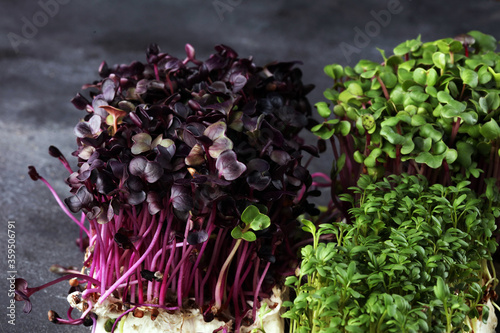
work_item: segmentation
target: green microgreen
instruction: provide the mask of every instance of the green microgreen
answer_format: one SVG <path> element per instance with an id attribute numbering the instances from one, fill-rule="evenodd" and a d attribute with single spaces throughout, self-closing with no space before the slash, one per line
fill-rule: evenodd
<path id="1" fill-rule="evenodd" d="M 497 281 L 491 270 L 491 256 L 498 244 L 491 236 L 496 228 L 495 218 L 500 212 L 498 208 L 498 189 L 491 185 L 490 193 L 479 196 L 468 187 L 470 181 L 455 179 L 451 185 L 432 184 L 423 176 L 403 174 L 390 176 L 377 182 L 367 175 L 361 176 L 356 187 L 351 188 L 353 194 L 344 194 L 341 199 L 353 206 L 349 212 L 352 223 L 339 222 L 322 224 L 317 227 L 311 221 L 303 220 L 303 229 L 313 234 L 314 241 L 301 250 L 302 262 L 296 276 L 287 277 L 286 284 L 295 292 L 295 299 L 284 304 L 290 308 L 283 316 L 291 320 L 290 332 L 453 332 L 472 329 L 475 321 L 488 319 L 488 307 L 483 305 Z M 334 242 L 321 242 L 321 236 L 334 235 Z"/>
<path id="2" fill-rule="evenodd" d="M 338 195 L 345 192 L 357 182 L 360 174 L 370 174 L 375 180 L 391 174 L 423 174 L 433 183 L 450 184 L 453 177 L 464 173 L 471 182 L 471 188 L 482 194 L 485 189 L 484 176 L 500 179 L 500 128 L 499 124 L 500 86 L 500 54 L 495 52 L 497 43 L 494 37 L 472 30 L 466 35 L 422 43 L 420 38 L 403 42 L 394 48 L 393 55 L 387 57 L 385 52 L 381 51 L 384 62 L 380 63 L 363 59 L 354 67 L 346 67 L 336 64 L 325 66 L 325 73 L 333 79 L 333 86 L 325 91 L 324 95 L 330 104 L 319 102 L 315 104 L 318 113 L 325 120 L 311 129 L 322 140 L 330 140 L 335 160 L 344 162 L 332 169 L 332 202 L 346 218 L 348 207 L 339 201 Z"/>

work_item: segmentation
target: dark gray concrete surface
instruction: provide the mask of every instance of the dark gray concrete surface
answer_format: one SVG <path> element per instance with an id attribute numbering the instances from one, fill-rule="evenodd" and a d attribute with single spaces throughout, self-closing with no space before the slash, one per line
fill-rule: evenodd
<path id="1" fill-rule="evenodd" d="M 33 312 L 29 315 L 23 314 L 19 303 L 15 309 L 15 327 L 7 322 L 8 291 L 6 247 L 8 221 L 15 221 L 15 268 L 18 277 L 26 278 L 33 287 L 55 278 L 47 269 L 53 263 L 79 266 L 82 257 L 73 243 L 79 231 L 64 215 L 41 182 L 32 182 L 27 175 L 27 165 L 35 165 L 41 174 L 49 180 L 62 197 L 69 195 L 63 180 L 68 175 L 61 165 L 47 154 L 48 145 L 57 145 L 68 158 L 76 146 L 72 128 L 83 114 L 73 108 L 69 101 L 80 89 L 81 85 L 97 78 L 97 68 L 104 59 L 110 64 L 144 60 L 144 50 L 150 42 L 157 42 L 163 51 L 182 57 L 185 43 L 190 43 L 197 49 L 197 58 L 204 59 L 213 51 L 213 46 L 222 43 L 232 46 L 243 58 L 252 55 L 260 65 L 275 60 L 303 60 L 304 82 L 315 84 L 317 88 L 309 95 L 312 103 L 322 100 L 322 91 L 331 84 L 323 72 L 323 65 L 335 62 L 345 65 L 353 65 L 361 58 L 382 60 L 375 47 L 390 50 L 402 41 L 421 35 L 423 41 L 452 36 L 472 30 L 479 30 L 500 37 L 500 2 L 481 0 L 414 1 L 408 0 L 377 1 L 373 0 L 273 0 L 155 0 L 136 1 L 126 0 L 42 0 L 38 1 L 0 0 L 0 216 L 1 270 L 0 297 L 0 332 L 89 332 L 83 327 L 56 326 L 47 321 L 46 313 L 51 308 L 64 315 L 67 308 L 65 297 L 68 284 L 59 284 L 32 296 Z M 312 164 L 315 170 L 328 170 L 329 157 Z M 339 45 L 357 47 L 351 54 L 346 55 Z M 359 39 L 359 31 L 368 32 L 368 38 Z"/>

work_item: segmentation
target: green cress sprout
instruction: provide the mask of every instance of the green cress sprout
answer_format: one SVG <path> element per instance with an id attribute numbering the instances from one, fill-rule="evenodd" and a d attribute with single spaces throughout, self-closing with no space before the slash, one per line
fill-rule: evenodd
<path id="1" fill-rule="evenodd" d="M 430 184 L 424 176 L 403 174 L 398 176 L 394 175 L 375 183 L 369 175 L 360 176 L 357 187 L 351 189 L 358 200 L 346 193 L 341 198 L 350 204 L 351 224 L 340 222 L 320 224 L 318 228 L 308 220 L 303 220 L 303 229 L 313 234 L 314 242 L 301 249 L 302 261 L 298 275 L 287 278 L 286 283 L 296 294 L 295 299 L 284 304 L 290 308 L 283 316 L 291 320 L 290 332 L 442 332 L 471 331 L 476 321 L 487 322 L 489 307 L 484 305 L 487 300 L 495 296 L 494 289 L 497 282 L 491 256 L 498 246 L 492 235 L 496 227 L 494 219 L 500 215 L 498 207 L 499 193 L 496 187 L 479 197 L 469 187 L 469 181 L 461 181 L 452 185 Z M 335 241 L 323 242 L 319 239 L 327 235 L 335 235 Z"/>

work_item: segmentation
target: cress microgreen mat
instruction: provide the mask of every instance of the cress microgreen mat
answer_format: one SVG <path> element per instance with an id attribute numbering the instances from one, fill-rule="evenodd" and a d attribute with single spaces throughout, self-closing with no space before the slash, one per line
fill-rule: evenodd
<path id="1" fill-rule="evenodd" d="M 296 298 L 284 304 L 290 308 L 283 317 L 291 319 L 290 332 L 444 332 L 467 331 L 475 320 L 487 320 L 489 308 L 483 304 L 491 297 L 496 282 L 494 270 L 491 264 L 491 255 L 498 245 L 491 235 L 496 228 L 495 219 L 500 213 L 498 208 L 499 196 L 496 186 L 480 197 L 469 188 L 469 180 L 454 181 L 452 185 L 431 184 L 422 176 L 403 174 L 399 176 L 394 175 L 376 182 L 367 175 L 360 176 L 357 187 L 352 188 L 354 196 L 346 194 L 341 197 L 353 207 L 349 212 L 352 223 L 339 222 L 322 224 L 317 227 L 311 221 L 303 220 L 303 229 L 313 235 L 313 244 L 303 247 L 301 251 L 302 260 L 298 275 L 287 278 L 286 283 L 294 292 Z"/>

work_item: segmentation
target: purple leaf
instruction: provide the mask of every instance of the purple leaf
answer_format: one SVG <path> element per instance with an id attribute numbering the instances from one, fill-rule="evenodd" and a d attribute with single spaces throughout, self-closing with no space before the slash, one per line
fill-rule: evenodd
<path id="1" fill-rule="evenodd" d="M 290 155 L 285 151 L 281 150 L 273 150 L 270 156 L 271 160 L 280 165 L 286 165 L 291 159 Z"/>
<path id="2" fill-rule="evenodd" d="M 111 175 L 105 171 L 98 170 L 95 182 L 95 183 L 97 191 L 102 194 L 107 194 L 114 190 L 116 186 L 112 180 Z"/>
<path id="3" fill-rule="evenodd" d="M 146 201 L 148 202 L 148 210 L 151 215 L 154 215 L 158 213 L 162 208 L 160 195 L 157 192 L 151 191 L 149 192 L 148 192 Z"/>
<path id="4" fill-rule="evenodd" d="M 83 208 L 88 208 L 88 207 L 93 200 L 93 196 L 83 184 L 77 191 L 74 196 L 69 197 L 64 200 L 69 209 L 74 213 L 75 213 L 82 209 Z"/>
<path id="5" fill-rule="evenodd" d="M 236 93 L 239 91 L 246 85 L 247 81 L 246 77 L 238 73 L 239 74 L 235 74 L 231 75 L 230 80 L 230 81 L 233 85 L 233 92 Z"/>
<path id="6" fill-rule="evenodd" d="M 81 122 L 77 124 L 74 130 L 75 133 L 77 137 L 82 138 L 91 137 L 95 137 L 100 132 L 101 118 L 101 117 L 97 115 L 93 115 L 87 122 Z"/>
<path id="7" fill-rule="evenodd" d="M 23 307 L 23 312 L 26 313 L 30 313 L 32 309 L 32 305 L 30 300 L 29 297 L 32 292 L 30 294 L 30 288 L 28 288 L 28 284 L 27 281 L 21 278 L 16 278 L 15 281 L 15 295 L 14 297 L 16 301 L 24 301 L 25 303 Z"/>
<path id="8" fill-rule="evenodd" d="M 90 103 L 88 100 L 79 93 L 77 93 L 77 94 L 71 101 L 71 102 L 77 109 L 81 110 L 85 110 L 86 108 Z"/>
<path id="9" fill-rule="evenodd" d="M 302 145 L 300 148 L 300 149 L 305 151 L 312 155 L 312 156 L 316 157 L 320 157 L 319 152 L 317 147 L 310 145 Z"/>
<path id="10" fill-rule="evenodd" d="M 174 109 L 177 114 L 178 115 L 183 118 L 187 118 L 189 116 L 190 112 L 190 110 L 183 104 L 179 102 L 178 102 L 174 104 Z"/>
<path id="11" fill-rule="evenodd" d="M 159 46 L 155 43 L 151 43 L 148 47 L 146 51 L 146 55 L 148 63 L 156 63 L 158 59 L 158 55 L 160 51 Z"/>
<path id="12" fill-rule="evenodd" d="M 94 97 L 94 99 L 92 101 L 92 107 L 94 114 L 98 115 L 103 118 L 106 118 L 107 116 L 107 112 L 102 108 L 100 107 L 104 106 L 108 106 L 109 105 L 102 94 Z"/>
<path id="13" fill-rule="evenodd" d="M 225 136 L 221 136 L 223 137 L 220 137 L 216 140 L 213 143 L 209 148 L 209 153 L 212 158 L 217 158 L 225 151 L 230 150 L 233 148 L 233 144 L 231 140 Z"/>
<path id="14" fill-rule="evenodd" d="M 218 156 L 216 163 L 216 167 L 219 172 L 219 176 L 224 178 L 229 181 L 234 180 L 241 176 L 246 170 L 246 166 L 242 163 L 237 160 L 236 153 L 232 150 L 227 150 L 222 153 Z"/>
<path id="15" fill-rule="evenodd" d="M 219 121 L 209 126 L 204 130 L 203 134 L 209 138 L 213 141 L 224 135 L 227 129 L 227 126 L 225 122 L 221 121 Z"/>
<path id="16" fill-rule="evenodd" d="M 217 103 L 205 106 L 206 109 L 210 110 L 214 110 L 222 113 L 226 115 L 232 110 L 234 105 L 234 101 L 231 99 L 229 99 L 221 103 Z"/>
<path id="17" fill-rule="evenodd" d="M 180 185 L 173 185 L 171 189 L 171 194 L 170 199 L 174 208 L 179 211 L 186 212 L 192 209 L 193 203 L 192 199 L 191 192 L 188 188 Z"/>
<path id="18" fill-rule="evenodd" d="M 213 94 L 217 96 L 227 96 L 229 92 L 229 90 L 228 90 L 225 82 L 221 81 L 215 81 L 208 87 L 208 91 Z"/>
<path id="19" fill-rule="evenodd" d="M 149 183 L 153 183 L 159 180 L 163 174 L 164 171 L 160 164 L 157 162 L 147 160 L 144 156 L 140 156 L 133 158 L 130 162 L 129 166 L 129 170 L 131 174 L 139 177 Z"/>
<path id="20" fill-rule="evenodd" d="M 29 171 L 28 174 L 32 180 L 36 181 L 40 179 L 40 176 L 37 171 L 35 167 L 34 166 L 30 166 L 28 167 Z"/>
<path id="21" fill-rule="evenodd" d="M 101 91 L 102 89 L 104 99 L 109 102 L 113 100 L 114 99 L 117 86 L 114 80 L 109 78 L 103 81 Z"/>
<path id="22" fill-rule="evenodd" d="M 207 241 L 209 237 L 208 233 L 204 230 L 199 230 L 201 231 L 192 231 L 188 234 L 187 238 L 187 242 L 191 245 L 195 245 L 203 243 Z"/>
<path id="23" fill-rule="evenodd" d="M 223 44 L 219 44 L 214 47 L 215 50 L 221 55 L 228 58 L 236 58 L 238 57 L 238 53 L 230 47 Z"/>
<path id="24" fill-rule="evenodd" d="M 185 159 L 185 161 L 186 165 L 191 166 L 197 166 L 203 164 L 205 161 L 205 153 L 201 145 L 197 144 L 191 149 L 191 150 L 189 154 Z"/>
<path id="25" fill-rule="evenodd" d="M 224 135 L 227 129 L 226 122 L 220 121 L 211 125 L 206 128 L 203 134 L 209 138 L 213 141 L 212 145 L 209 148 L 209 153 L 212 158 L 217 158 L 223 151 L 229 150 L 233 148 L 233 144 L 231 140 Z"/>
<path id="26" fill-rule="evenodd" d="M 195 50 L 193 46 L 189 44 L 186 44 L 185 47 L 185 51 L 188 59 L 194 59 L 195 57 Z"/>
<path id="27" fill-rule="evenodd" d="M 166 58 L 159 62 L 159 66 L 160 66 L 168 72 L 177 71 L 181 68 L 185 67 L 181 60 L 171 57 L 170 58 Z"/>
<path id="28" fill-rule="evenodd" d="M 125 249 L 129 249 L 133 247 L 133 246 L 132 242 L 128 236 L 123 230 L 119 230 L 114 236 L 113 238 L 114 240 L 120 248 Z"/>
<path id="29" fill-rule="evenodd" d="M 86 216 L 88 220 L 92 220 L 97 218 L 101 215 L 102 211 L 102 209 L 98 206 L 94 206 L 89 210 L 91 211 L 87 212 Z"/>
<path id="30" fill-rule="evenodd" d="M 138 155 L 144 152 L 151 150 L 151 147 L 152 139 L 150 135 L 146 133 L 138 133 L 131 138 L 134 143 L 131 148 L 131 150 L 132 154 L 137 155 Z"/>
<path id="31" fill-rule="evenodd" d="M 251 188 L 255 189 L 259 191 L 263 191 L 270 183 L 272 179 L 269 170 L 270 167 L 268 162 L 262 159 L 252 159 L 248 164 L 246 169 L 250 172 L 246 178 L 247 182 Z"/>
<path id="32" fill-rule="evenodd" d="M 126 179 L 128 174 L 127 171 L 126 167 L 126 163 L 123 163 L 116 160 L 111 160 L 108 162 L 108 166 L 111 168 L 113 175 L 117 178 L 121 179 L 125 178 Z"/>
<path id="33" fill-rule="evenodd" d="M 131 205 L 138 205 L 145 201 L 146 199 L 146 193 L 143 191 L 131 191 L 127 199 L 127 202 Z"/>

